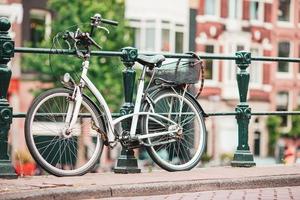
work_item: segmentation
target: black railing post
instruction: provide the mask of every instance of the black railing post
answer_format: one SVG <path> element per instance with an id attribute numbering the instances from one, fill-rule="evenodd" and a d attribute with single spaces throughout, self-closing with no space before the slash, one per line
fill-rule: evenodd
<path id="1" fill-rule="evenodd" d="M 237 74 L 237 81 L 239 93 L 240 101 L 236 108 L 236 117 L 238 125 L 238 146 L 236 151 L 234 155 L 233 161 L 231 162 L 231 166 L 236 167 L 250 167 L 255 166 L 255 161 L 254 163 L 253 155 L 250 151 L 248 143 L 248 135 L 249 121 L 251 117 L 251 109 L 247 102 L 247 96 L 250 76 L 248 71 L 246 70 L 251 62 L 251 53 L 244 51 L 240 51 L 236 53 L 237 58 L 236 62 L 238 69 L 239 67 L 239 71 Z"/>
<path id="2" fill-rule="evenodd" d="M 127 47 L 122 49 L 123 55 L 121 58 L 126 68 L 123 72 L 123 81 L 125 101 L 120 111 L 121 115 L 124 115 L 132 113 L 134 108 L 133 97 L 134 88 L 136 72 L 133 68 L 136 58 L 138 53 L 136 48 Z M 139 173 L 142 171 L 138 167 L 138 163 L 136 158 L 134 156 L 134 152 L 132 149 L 128 149 L 124 147 L 122 147 L 121 155 L 119 157 L 117 161 L 116 166 L 114 169 L 114 173 L 125 173 L 123 174 L 132 173 Z M 122 121 L 122 127 L 123 131 L 129 133 L 130 129 L 131 121 L 131 117 Z"/>
<path id="3" fill-rule="evenodd" d="M 10 58 L 14 56 L 14 41 L 12 41 L 8 34 L 8 30 L 10 29 L 11 25 L 7 18 L 2 17 L 0 20 L 0 178 L 18 178 L 13 168 L 10 158 L 8 154 L 8 134 L 12 120 L 12 107 L 10 107 L 7 98 L 8 88 L 11 76 L 11 70 L 7 67 L 7 63 L 12 59 Z"/>

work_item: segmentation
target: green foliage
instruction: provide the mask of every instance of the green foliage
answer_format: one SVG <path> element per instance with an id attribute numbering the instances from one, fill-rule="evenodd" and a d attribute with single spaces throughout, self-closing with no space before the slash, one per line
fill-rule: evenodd
<path id="1" fill-rule="evenodd" d="M 293 116 L 292 117 L 292 127 L 289 133 L 287 134 L 290 136 L 295 138 L 300 137 L 300 115 L 295 115 Z M 299 111 L 300 110 L 299 106 L 296 110 L 297 111 Z"/>
<path id="2" fill-rule="evenodd" d="M 202 165 L 203 164 L 205 164 L 211 161 L 213 157 L 212 156 L 207 154 L 208 153 L 204 153 L 201 158 Z"/>
<path id="3" fill-rule="evenodd" d="M 103 18 L 115 20 L 119 22 L 119 26 L 115 27 L 104 25 L 111 31 L 108 36 L 104 30 L 96 29 L 93 37 L 98 44 L 106 51 L 118 51 L 122 48 L 131 44 L 132 44 L 130 31 L 125 21 L 124 12 L 125 9 L 124 0 L 101 0 L 103 1 L 87 0 L 82 1 L 74 0 L 48 0 L 48 8 L 54 12 L 54 18 L 51 25 L 53 36 L 57 33 L 65 30 L 74 31 L 77 29 L 76 24 L 83 31 L 90 32 L 90 17 L 99 12 Z M 98 57 L 92 56 L 90 63 L 90 67 L 88 75 L 95 85 L 99 89 L 113 111 L 118 111 L 123 94 L 122 83 L 122 75 L 121 71 L 123 66 L 119 58 Z M 49 67 L 49 62 L 48 55 L 24 54 L 23 61 L 24 70 L 37 72 L 39 75 L 36 79 L 43 81 L 53 81 L 56 85 L 61 83 L 59 78 L 68 72 L 73 76 L 79 75 L 82 61 L 74 56 L 66 55 L 52 55 L 50 61 L 51 67 Z M 67 44 L 57 39 L 53 48 L 65 48 Z M 40 47 L 50 48 L 53 40 L 41 41 Z"/>
<path id="4" fill-rule="evenodd" d="M 269 146 L 269 151 L 268 151 L 270 155 L 274 155 L 275 146 L 278 139 L 280 135 L 279 127 L 280 127 L 281 122 L 281 118 L 278 116 L 269 116 L 267 120 L 267 126 L 269 133 L 269 141 L 268 148 Z"/>
<path id="5" fill-rule="evenodd" d="M 222 153 L 220 156 L 220 160 L 222 165 L 229 165 L 233 159 L 234 155 L 231 153 Z"/>

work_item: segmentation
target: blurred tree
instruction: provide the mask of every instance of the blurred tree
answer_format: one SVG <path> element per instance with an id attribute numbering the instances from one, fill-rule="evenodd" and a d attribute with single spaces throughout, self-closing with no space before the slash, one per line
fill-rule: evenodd
<path id="1" fill-rule="evenodd" d="M 276 143 L 279 138 L 280 134 L 279 127 L 280 129 L 281 119 L 279 116 L 269 116 L 267 120 L 267 126 L 269 133 L 269 145 L 268 143 L 269 148 L 268 149 L 269 155 L 274 155 L 275 147 Z"/>
<path id="2" fill-rule="evenodd" d="M 67 30 L 74 31 L 79 27 L 83 31 L 90 32 L 90 17 L 99 12 L 103 18 L 115 20 L 119 22 L 118 27 L 104 25 L 111 31 L 108 36 L 106 32 L 100 29 L 95 30 L 93 37 L 98 44 L 103 47 L 103 50 L 112 50 L 117 51 L 126 46 L 132 44 L 131 37 L 131 32 L 126 23 L 124 15 L 125 5 L 124 0 L 86 0 L 82 1 L 74 0 L 48 0 L 48 8 L 54 13 L 53 23 L 51 24 L 53 40 L 46 40 L 41 42 L 40 47 L 64 48 L 68 46 L 64 43 L 61 37 L 55 37 L 57 33 Z M 101 92 L 113 111 L 118 111 L 122 97 L 122 64 L 119 58 L 95 57 L 93 55 L 90 61 L 89 77 Z M 81 60 L 73 56 L 67 55 L 51 55 L 49 60 L 47 56 L 29 54 L 23 54 L 23 66 L 25 70 L 37 72 L 40 75 L 36 78 L 41 81 L 51 81 L 56 85 L 60 83 L 60 77 L 67 72 L 78 78 L 80 74 Z M 57 35 L 62 36 L 62 33 Z"/>
<path id="3" fill-rule="evenodd" d="M 295 139 L 300 137 L 300 115 L 295 115 L 293 116 L 292 117 L 292 127 L 289 133 L 287 134 L 290 136 L 294 138 L 295 138 Z M 298 111 L 300 110 L 300 107 L 299 107 L 295 110 Z"/>

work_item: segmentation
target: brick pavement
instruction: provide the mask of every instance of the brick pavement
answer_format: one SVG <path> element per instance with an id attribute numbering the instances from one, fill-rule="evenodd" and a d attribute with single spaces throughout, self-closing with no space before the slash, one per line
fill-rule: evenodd
<path id="1" fill-rule="evenodd" d="M 190 171 L 178 172 L 155 171 L 150 173 L 146 172 L 139 174 L 121 174 L 105 173 L 87 174 L 83 176 L 75 177 L 62 177 L 60 178 L 52 176 L 23 177 L 15 180 L 10 180 L 0 179 L 0 199 L 28 199 L 32 200 L 37 199 L 49 200 L 70 199 L 74 200 L 78 199 L 97 198 L 128 196 L 151 195 L 170 194 L 188 192 L 194 192 L 218 190 L 237 189 L 244 189 L 274 187 L 300 186 L 300 165 L 286 166 L 282 165 L 273 166 L 246 168 L 218 167 L 208 168 L 196 168 Z"/>
<path id="2" fill-rule="evenodd" d="M 226 190 L 208 191 L 204 192 L 184 193 L 180 193 L 164 195 L 148 196 L 128 197 L 106 198 L 102 200 L 300 200 L 300 186 L 295 186 L 293 187 L 281 187 L 267 188 L 253 189 L 231 190 Z M 91 198 L 86 200 L 92 200 Z"/>

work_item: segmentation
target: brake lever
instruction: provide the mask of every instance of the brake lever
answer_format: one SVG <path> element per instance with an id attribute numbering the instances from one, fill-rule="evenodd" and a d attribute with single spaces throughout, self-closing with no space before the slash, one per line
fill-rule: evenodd
<path id="1" fill-rule="evenodd" d="M 97 28 L 101 29 L 106 31 L 107 34 L 110 34 L 110 31 L 105 27 L 101 26 L 97 26 Z"/>

